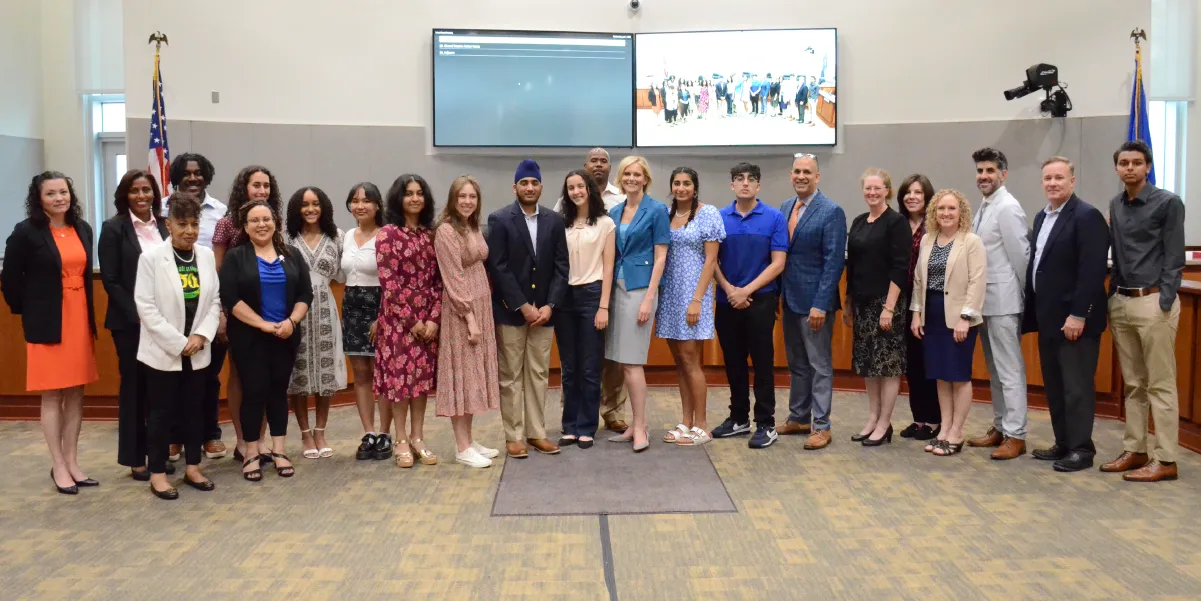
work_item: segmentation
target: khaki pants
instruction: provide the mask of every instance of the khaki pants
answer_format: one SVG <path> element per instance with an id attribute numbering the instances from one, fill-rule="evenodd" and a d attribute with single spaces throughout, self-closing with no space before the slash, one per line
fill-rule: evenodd
<path id="1" fill-rule="evenodd" d="M 553 335 L 553 327 L 512 326 L 498 325 L 497 330 L 501 411 L 506 441 L 519 441 L 523 439 L 546 439 L 544 408 L 549 376 L 549 357 Z"/>
<path id="2" fill-rule="evenodd" d="M 606 426 L 610 423 L 616 421 L 625 421 L 623 409 L 628 399 L 628 395 L 625 389 L 623 369 L 620 364 L 604 359 L 602 363 L 601 386 L 601 403 L 600 410 L 603 422 Z"/>
<path id="3" fill-rule="evenodd" d="M 1148 411 L 1153 419 L 1156 429 L 1156 445 L 1151 457 L 1165 463 L 1176 461 L 1178 442 L 1179 412 L 1176 373 L 1175 344 L 1180 312 L 1180 300 L 1176 300 L 1168 313 L 1161 310 L 1159 293 L 1137 298 L 1113 294 L 1108 303 L 1111 330 L 1117 347 L 1124 384 L 1125 404 L 1125 423 L 1124 450 L 1136 453 L 1148 453 Z"/>

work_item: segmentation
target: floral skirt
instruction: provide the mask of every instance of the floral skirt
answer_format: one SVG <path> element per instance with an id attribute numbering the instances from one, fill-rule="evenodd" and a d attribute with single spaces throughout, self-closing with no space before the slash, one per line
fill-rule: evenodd
<path id="1" fill-rule="evenodd" d="M 865 301 L 856 299 L 853 304 L 853 326 L 852 369 L 855 374 L 864 377 L 898 377 L 905 374 L 907 362 L 906 351 L 906 311 L 900 309 L 894 316 L 890 331 L 881 330 L 879 320 L 883 310 L 886 296 Z M 897 300 L 896 307 L 907 307 L 907 300 L 903 292 Z"/>
<path id="2" fill-rule="evenodd" d="M 349 286 L 344 289 L 342 320 L 343 350 L 347 356 L 375 356 L 375 349 L 370 337 L 370 327 L 378 317 L 381 294 L 381 288 L 377 286 Z"/>

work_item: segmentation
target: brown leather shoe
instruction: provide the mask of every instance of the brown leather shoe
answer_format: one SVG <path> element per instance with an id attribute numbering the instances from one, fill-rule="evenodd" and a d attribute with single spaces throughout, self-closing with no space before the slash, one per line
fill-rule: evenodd
<path id="1" fill-rule="evenodd" d="M 544 439 L 527 439 L 527 442 L 537 451 L 544 454 L 558 454 L 560 451 L 560 447 L 548 439 L 542 438 Z"/>
<path id="2" fill-rule="evenodd" d="M 605 428 L 610 431 L 618 433 L 624 433 L 629 427 L 627 423 L 623 420 L 615 420 L 611 421 L 607 421 L 605 424 Z"/>
<path id="3" fill-rule="evenodd" d="M 1006 436 L 1001 444 L 990 456 L 992 460 L 1010 460 L 1026 453 L 1026 445 L 1024 440 L 1017 439 Z"/>
<path id="4" fill-rule="evenodd" d="M 812 432 L 808 437 L 803 447 L 806 450 L 816 450 L 824 448 L 830 444 L 832 440 L 832 438 L 830 430 L 818 430 Z"/>
<path id="5" fill-rule="evenodd" d="M 212 459 L 216 459 L 223 458 L 226 454 L 227 450 L 225 445 L 219 440 L 209 440 L 204 445 L 204 453 L 207 458 Z"/>
<path id="6" fill-rule="evenodd" d="M 999 431 L 992 427 L 987 431 L 984 435 L 968 440 L 966 444 L 970 447 L 997 447 L 1001 445 L 1005 437 Z"/>
<path id="7" fill-rule="evenodd" d="M 807 434 L 811 433 L 811 425 L 807 424 L 803 424 L 795 422 L 788 421 L 784 424 L 776 428 L 777 434 L 784 435 Z"/>
<path id="8" fill-rule="evenodd" d="M 509 457 L 514 458 L 524 458 L 528 457 L 527 449 L 525 444 L 519 441 L 506 441 L 506 452 Z"/>
<path id="9" fill-rule="evenodd" d="M 183 448 L 183 445 L 175 444 L 170 444 L 169 446 L 168 461 L 175 462 L 180 460 Z"/>
<path id="10" fill-rule="evenodd" d="M 1169 464 L 1164 464 L 1156 460 L 1152 460 L 1143 467 L 1129 472 L 1123 475 L 1124 480 L 1132 482 L 1158 482 L 1164 480 L 1177 480 L 1178 476 L 1177 467 L 1175 463 Z"/>
<path id="11" fill-rule="evenodd" d="M 1149 456 L 1145 453 L 1137 453 L 1125 451 L 1112 461 L 1102 465 L 1099 471 L 1106 472 L 1124 472 L 1140 468 L 1149 464 Z"/>

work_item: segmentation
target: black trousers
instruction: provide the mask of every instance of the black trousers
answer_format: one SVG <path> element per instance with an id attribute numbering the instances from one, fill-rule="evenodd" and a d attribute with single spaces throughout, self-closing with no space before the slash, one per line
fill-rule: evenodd
<path id="1" fill-rule="evenodd" d="M 1061 335 L 1039 335 L 1040 364 L 1055 437 L 1055 444 L 1069 451 L 1075 451 L 1091 458 L 1097 453 L 1091 437 L 1093 429 L 1095 410 L 1095 374 L 1098 362 L 1100 343 L 1100 337 L 1082 337 L 1074 341 L 1068 341 Z"/>
<path id="2" fill-rule="evenodd" d="M 192 370 L 190 359 L 184 357 L 182 371 L 161 371 L 142 365 L 146 373 L 149 413 L 147 422 L 148 443 L 147 447 L 149 472 L 158 474 L 165 473 L 169 447 L 173 429 L 178 422 L 182 428 L 185 459 L 188 465 L 199 465 L 202 457 L 203 437 L 203 419 L 201 414 L 204 370 Z"/>
<path id="3" fill-rule="evenodd" d="M 941 424 L 941 416 L 937 391 L 937 381 L 926 377 L 925 356 L 922 340 L 916 338 L 907 330 L 906 335 L 906 352 L 907 358 L 906 375 L 909 391 L 909 401 L 914 423 Z"/>
<path id="4" fill-rule="evenodd" d="M 595 437 L 599 419 L 601 388 L 601 363 L 604 353 L 604 332 L 596 330 L 594 322 L 598 309 L 603 285 L 599 281 L 577 286 L 569 286 L 563 302 L 554 310 L 554 325 L 561 365 L 563 410 L 562 431 L 567 435 Z"/>
<path id="5" fill-rule="evenodd" d="M 262 332 L 241 330 L 238 335 L 250 338 L 242 341 L 231 341 L 232 354 L 242 386 L 243 396 L 240 414 L 244 438 L 248 442 L 255 442 L 259 440 L 265 410 L 270 436 L 286 436 L 289 412 L 287 391 L 297 352 L 290 342 Z"/>
<path id="6" fill-rule="evenodd" d="M 220 374 L 224 366 L 229 344 L 216 341 L 213 341 L 210 348 L 211 352 L 211 362 L 205 373 L 205 390 L 202 402 L 203 428 L 205 440 L 220 440 L 222 436 L 222 431 L 218 423 L 220 390 L 221 383 Z"/>
<path id="7" fill-rule="evenodd" d="M 747 362 L 748 355 L 754 370 L 754 420 L 757 426 L 774 427 L 775 398 L 774 381 L 774 327 L 778 306 L 778 294 L 774 292 L 753 294 L 750 307 L 740 310 L 733 309 L 727 302 L 717 302 L 715 323 L 718 340 L 724 356 L 725 368 L 731 394 L 730 417 L 737 423 L 747 423 L 750 411 L 750 377 Z"/>
<path id="8" fill-rule="evenodd" d="M 760 112 L 760 96 L 753 95 L 750 97 L 752 109 L 752 113 L 757 114 Z"/>
<path id="9" fill-rule="evenodd" d="M 118 464 L 126 467 L 137 468 L 146 466 L 147 454 L 147 392 L 146 367 L 137 360 L 140 332 L 138 327 L 111 331 L 117 354 L 120 379 L 119 391 L 118 426 Z"/>
<path id="10" fill-rule="evenodd" d="M 725 99 L 726 107 L 726 115 L 733 115 L 733 99 L 731 95 L 727 94 Z"/>

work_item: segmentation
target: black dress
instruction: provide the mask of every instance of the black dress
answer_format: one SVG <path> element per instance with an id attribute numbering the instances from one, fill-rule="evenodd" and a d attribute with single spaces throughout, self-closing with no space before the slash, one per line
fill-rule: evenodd
<path id="1" fill-rule="evenodd" d="M 852 371 L 861 377 L 898 377 L 906 373 L 906 293 L 912 236 L 907 220 L 895 210 L 888 208 L 873 222 L 868 221 L 869 213 L 864 213 L 855 219 L 848 234 L 847 295 L 852 302 L 853 316 Z M 901 291 L 893 307 L 895 311 L 891 330 L 880 329 L 879 320 L 886 302 L 890 285 L 895 283 Z"/>

